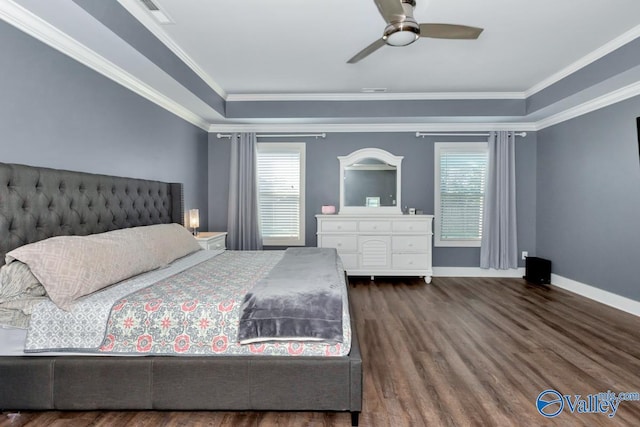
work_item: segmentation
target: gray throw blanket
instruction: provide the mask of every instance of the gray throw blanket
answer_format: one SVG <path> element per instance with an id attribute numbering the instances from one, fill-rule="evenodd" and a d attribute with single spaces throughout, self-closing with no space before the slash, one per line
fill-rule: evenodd
<path id="1" fill-rule="evenodd" d="M 338 268 L 337 250 L 328 248 L 288 248 L 280 262 L 246 294 L 241 309 L 238 338 L 241 344 L 246 344 L 260 341 L 283 340 L 297 341 L 316 340 L 342 342 L 342 325 L 343 281 Z"/>

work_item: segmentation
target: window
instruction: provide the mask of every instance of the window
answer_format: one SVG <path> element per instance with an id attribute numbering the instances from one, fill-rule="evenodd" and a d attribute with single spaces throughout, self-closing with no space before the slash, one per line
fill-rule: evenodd
<path id="1" fill-rule="evenodd" d="M 480 246 L 482 231 L 483 208 L 488 162 L 488 148 L 486 143 L 435 143 L 435 178 L 434 182 L 435 206 L 435 246 Z"/>
<path id="2" fill-rule="evenodd" d="M 257 152 L 258 200 L 263 241 L 263 245 L 276 246 L 305 246 L 305 224 L 304 220 L 305 192 L 305 143 L 257 143 Z"/>

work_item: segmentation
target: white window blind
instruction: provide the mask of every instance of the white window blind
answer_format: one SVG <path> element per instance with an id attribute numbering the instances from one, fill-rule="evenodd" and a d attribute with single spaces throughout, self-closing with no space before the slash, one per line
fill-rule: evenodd
<path id="1" fill-rule="evenodd" d="M 435 156 L 435 204 L 436 210 L 435 233 L 435 246 L 479 246 L 482 234 L 482 220 L 488 161 L 488 151 L 486 143 L 436 143 Z"/>
<path id="2" fill-rule="evenodd" d="M 263 244 L 279 246 L 304 245 L 305 241 L 304 234 L 304 179 L 305 149 L 304 143 L 258 143 L 257 169 L 259 193 L 258 198 Z"/>

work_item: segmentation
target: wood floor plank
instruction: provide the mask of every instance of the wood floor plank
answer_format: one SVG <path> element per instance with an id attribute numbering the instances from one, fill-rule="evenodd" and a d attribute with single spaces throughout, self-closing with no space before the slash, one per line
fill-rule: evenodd
<path id="1" fill-rule="evenodd" d="M 572 414 L 566 409 L 554 419 L 546 419 L 536 411 L 536 398 L 544 389 L 555 389 L 564 394 L 584 396 L 609 390 L 617 392 L 640 392 L 640 318 L 619 311 L 555 287 L 535 286 L 518 279 L 465 278 L 434 278 L 430 286 L 416 278 L 378 278 L 372 283 L 369 278 L 350 278 L 350 293 L 363 356 L 364 398 L 360 424 L 367 427 L 430 426 L 517 426 L 525 425 L 566 426 L 640 426 L 640 402 L 622 402 L 614 419 L 601 414 Z M 294 412 L 170 412 L 153 411 L 133 412 L 49 412 L 22 412 L 11 420 L 5 412 L 0 419 L 0 427 L 31 426 L 190 426 L 350 426 L 350 415 L 346 413 Z"/>

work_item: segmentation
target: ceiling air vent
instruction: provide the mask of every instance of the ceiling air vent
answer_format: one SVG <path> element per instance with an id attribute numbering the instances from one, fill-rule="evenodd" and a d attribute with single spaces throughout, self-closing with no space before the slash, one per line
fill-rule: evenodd
<path id="1" fill-rule="evenodd" d="M 153 11 L 158 11 L 160 10 L 154 2 L 150 0 L 141 0 L 142 3 L 146 6 L 148 10 Z"/>
<path id="2" fill-rule="evenodd" d="M 147 8 L 152 16 L 161 24 L 169 24 L 173 22 L 152 0 L 140 0 L 143 5 Z"/>

